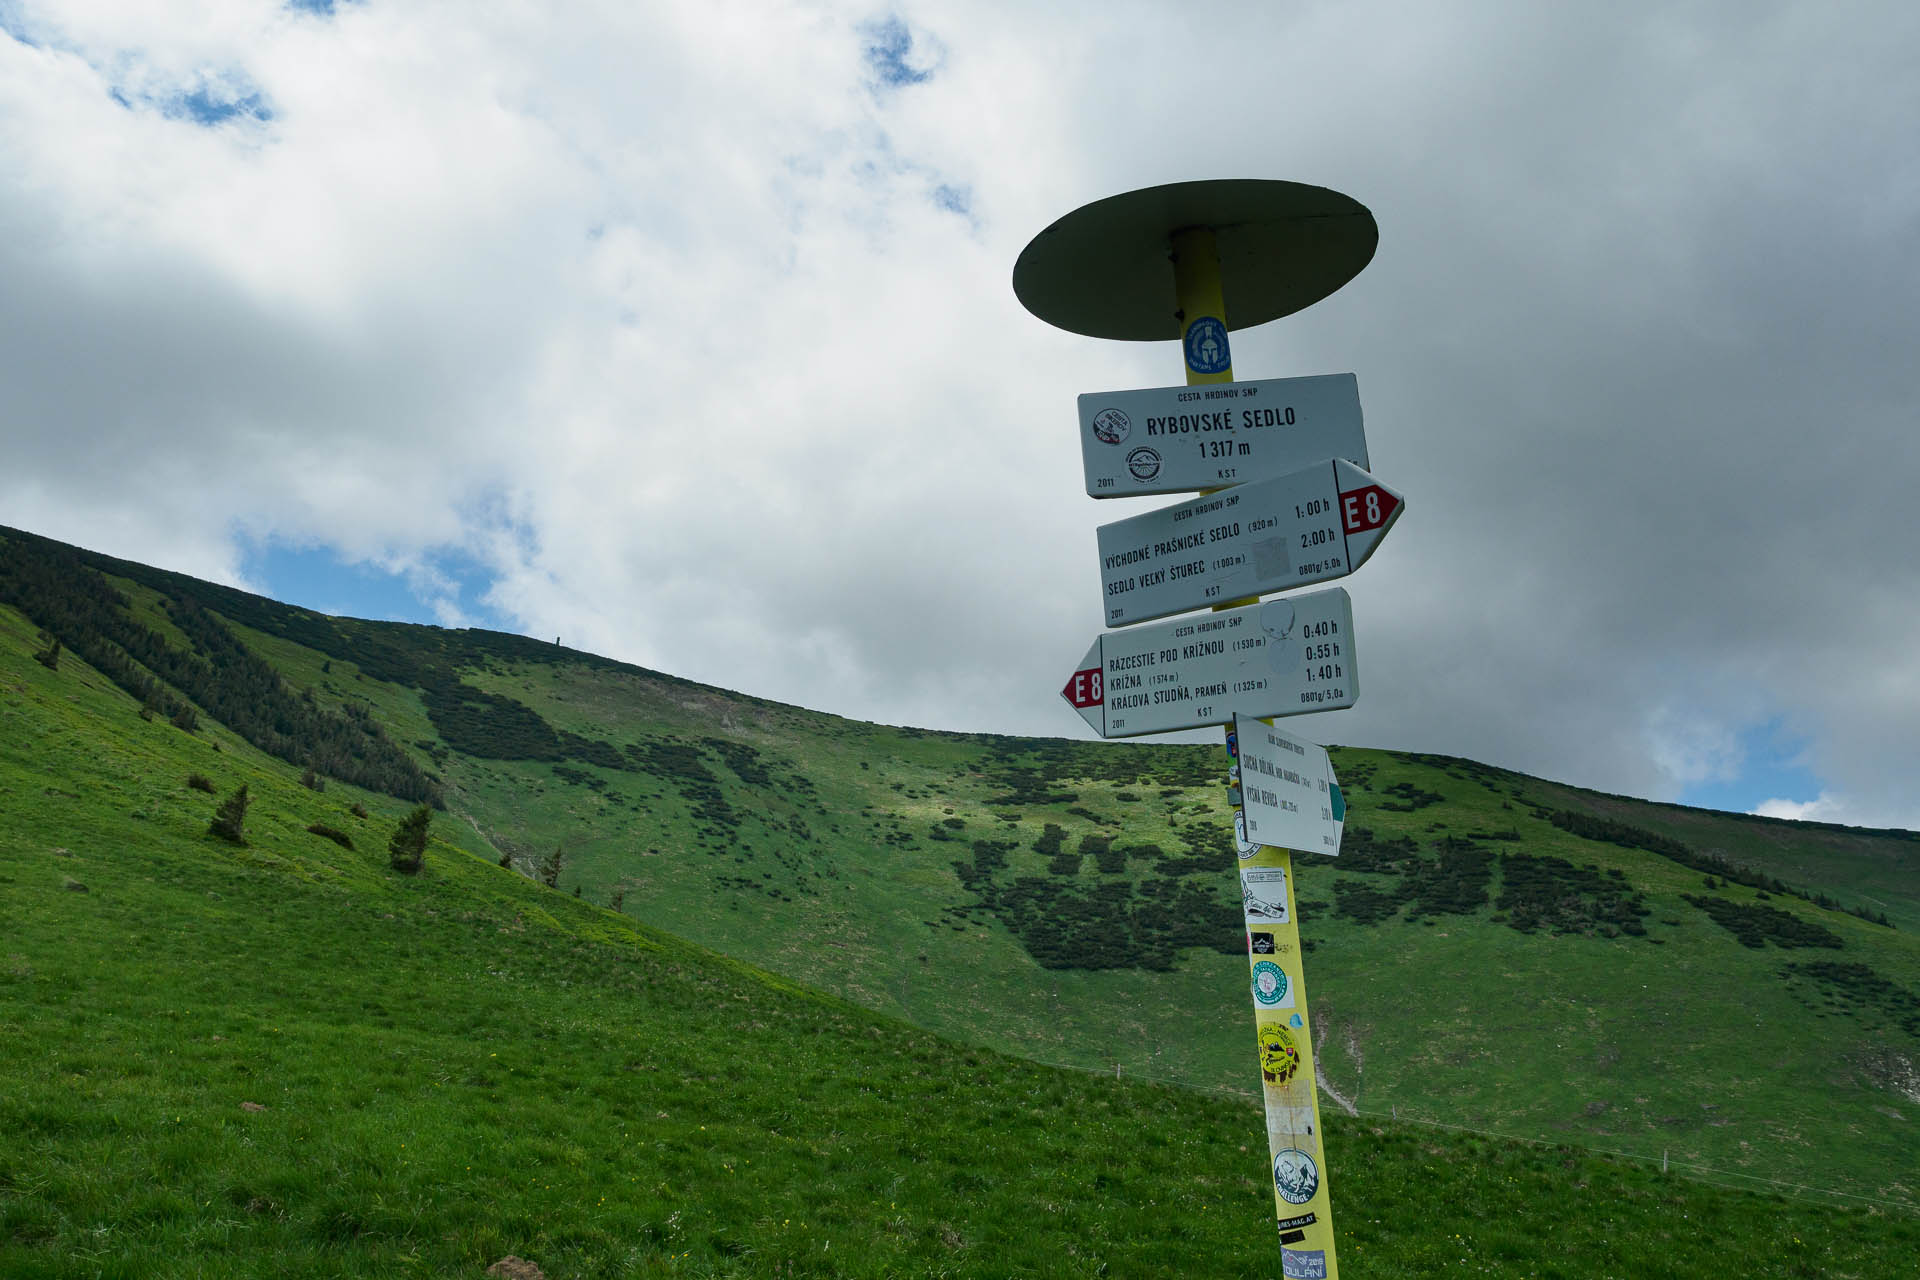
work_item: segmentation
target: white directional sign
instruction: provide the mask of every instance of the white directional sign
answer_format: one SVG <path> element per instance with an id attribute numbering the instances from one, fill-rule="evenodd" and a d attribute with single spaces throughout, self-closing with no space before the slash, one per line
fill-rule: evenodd
<path id="1" fill-rule="evenodd" d="M 1246 715 L 1236 716 L 1232 747 L 1236 751 L 1245 835 L 1250 843 L 1337 856 L 1345 817 L 1344 800 L 1325 749 Z"/>
<path id="2" fill-rule="evenodd" d="M 1100 498 L 1185 492 L 1220 487 L 1279 474 L 1323 458 L 1338 457 L 1369 466 L 1356 377 L 1347 374 L 1085 394 L 1078 398 L 1087 494 Z"/>
<path id="3" fill-rule="evenodd" d="M 1344 589 L 1334 588 L 1098 635 L 1060 693 L 1104 739 L 1230 723 L 1236 715 L 1278 717 L 1353 706 L 1358 694 L 1350 600 Z"/>
<path id="4" fill-rule="evenodd" d="M 1344 577 L 1369 558 L 1405 505 L 1403 498 L 1364 470 L 1334 458 L 1289 474 L 1252 482 L 1099 527 L 1098 538 L 1107 625 L 1118 626 L 1245 597 Z"/>

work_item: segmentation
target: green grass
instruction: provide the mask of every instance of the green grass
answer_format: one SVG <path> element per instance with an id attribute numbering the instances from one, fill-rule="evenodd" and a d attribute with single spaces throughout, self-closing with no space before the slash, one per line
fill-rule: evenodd
<path id="1" fill-rule="evenodd" d="M 336 784 L 322 794 L 213 726 L 194 736 L 138 717 L 131 701 L 71 659 L 55 674 L 27 661 L 33 629 L 0 613 L 0 1262 L 6 1277 L 474 1275 L 507 1252 L 538 1260 L 549 1276 L 1261 1276 L 1276 1271 L 1260 1117 L 1249 1102 L 1037 1065 L 946 1040 L 665 935 L 494 866 L 467 823 L 442 816 L 420 877 L 387 871 L 383 838 L 407 806 Z M 1920 1246 L 1914 1218 L 1735 1194 L 1577 1152 L 1332 1118 L 1328 1139 L 1343 1260 L 1350 1275 L 1423 1276 L 1442 1270 L 1514 1276 L 1695 1275 L 1881 1276 Z M 255 794 L 244 849 L 205 835 L 215 798 L 184 785 L 194 771 Z M 355 831 L 354 853 L 303 830 L 317 820 Z"/>
<path id="2" fill-rule="evenodd" d="M 1122 913 L 1097 921 L 1080 956 L 1118 968 L 1047 968 L 1027 918 L 999 910 L 955 872 L 981 838 L 1005 845 L 992 893 L 1038 884 L 1053 895 L 1043 923 L 1124 899 L 1132 908 L 1167 899 L 1160 871 L 1225 836 L 1218 749 L 953 735 L 858 724 L 494 634 L 329 621 L 131 564 L 102 564 L 135 612 L 158 627 L 167 597 L 191 593 L 231 612 L 232 631 L 323 707 L 363 705 L 443 783 L 450 814 L 443 833 L 482 857 L 530 874 L 558 847 L 565 857 L 559 885 L 705 945 L 943 1035 L 1039 1061 L 1219 1090 L 1248 1089 L 1243 957 L 1202 946 L 1147 960 Z M 1431 870 L 1446 839 L 1566 864 L 1645 902 L 1644 937 L 1615 928 L 1521 934 L 1491 900 L 1422 915 L 1401 903 L 1414 879 L 1366 871 L 1356 859 L 1297 861 L 1325 1080 L 1361 1110 L 1613 1150 L 1889 1201 L 1916 1204 L 1910 1130 L 1920 1106 L 1920 1036 L 1901 1008 L 1920 996 L 1920 936 L 1737 885 L 1708 888 L 1701 873 L 1652 852 L 1579 838 L 1551 822 L 1556 810 L 1576 810 L 1639 827 L 1898 920 L 1920 919 L 1913 838 L 1753 820 L 1609 798 L 1450 758 L 1339 748 L 1334 756 L 1352 803 L 1350 826 L 1412 841 Z M 630 766 L 482 758 L 452 750 L 419 692 L 365 674 L 409 669 L 396 652 L 521 706 L 524 716 Z M 1847 984 L 1804 966 L 1809 952 L 1748 947 L 1689 898 L 1707 894 L 1720 913 L 1780 909 L 1842 941 L 1817 956 L 1865 975 Z M 1046 842 L 1052 829 L 1069 850 L 1091 836 L 1164 852 L 1107 869 L 1090 855 L 1069 873 Z M 1231 912 L 1234 875 L 1227 863 L 1176 876 L 1185 903 Z M 1370 924 L 1335 908 L 1365 898 L 1391 910 Z M 333 811 L 286 821 L 355 831 Z M 344 806 L 353 792 L 336 782 L 323 796 Z"/>
<path id="3" fill-rule="evenodd" d="M 649 734 L 718 735 L 755 744 L 778 776 L 807 776 L 814 789 L 748 787 L 708 756 L 739 816 L 726 845 L 703 847 L 680 796 L 656 777 L 604 774 L 605 788 L 636 797 L 625 809 L 538 766 L 449 760 L 457 803 L 508 847 L 535 846 L 541 831 L 572 842 L 563 881 L 601 899 L 621 886 L 627 912 L 922 1026 L 1035 1059 L 1221 1089 L 1247 1088 L 1243 959 L 1190 950 L 1174 972 L 1043 970 L 994 916 L 974 910 L 950 867 L 978 836 L 1015 841 L 1008 877 L 1046 875 L 1046 859 L 1033 848 L 1049 822 L 1066 828 L 1069 847 L 1091 831 L 1172 846 L 1186 826 L 1225 826 L 1219 790 L 1076 776 L 1081 760 L 1138 747 L 1079 747 L 1061 769 L 1072 803 L 999 806 L 990 747 L 979 740 L 852 725 L 785 709 L 687 708 L 682 694 L 565 665 L 496 673 L 486 679 L 560 725 L 621 740 Z M 1620 873 L 1650 904 L 1646 937 L 1523 935 L 1497 921 L 1491 904 L 1466 915 L 1360 926 L 1324 911 L 1307 912 L 1309 986 L 1331 1082 L 1362 1109 L 1670 1159 L 1738 1175 L 1914 1203 L 1913 1133 L 1920 1104 L 1906 1084 L 1920 1041 L 1785 972 L 1808 953 L 1747 949 L 1681 895 L 1704 893 L 1701 874 L 1644 851 L 1586 841 L 1555 828 L 1539 811 L 1571 802 L 1536 779 L 1385 752 L 1341 749 L 1356 824 L 1425 844 L 1449 834 L 1517 831 L 1520 841 L 1495 845 Z M 1845 939 L 1839 959 L 1864 960 L 1908 991 L 1920 991 L 1916 936 L 1776 897 Z M 1302 900 L 1331 904 L 1340 886 L 1378 883 L 1332 860 L 1298 859 Z M 1408 813 L 1386 808 L 1397 787 L 1446 799 Z M 780 824 L 800 815 L 814 838 L 796 843 Z M 740 884 L 802 884 L 787 900 Z M 930 835 L 951 816 L 965 823 L 951 842 Z M 1718 890 L 1736 903 L 1756 902 L 1752 889 Z M 1103 881 L 1089 858 L 1076 882 Z M 1218 893 L 1232 894 L 1232 871 L 1221 872 Z"/>

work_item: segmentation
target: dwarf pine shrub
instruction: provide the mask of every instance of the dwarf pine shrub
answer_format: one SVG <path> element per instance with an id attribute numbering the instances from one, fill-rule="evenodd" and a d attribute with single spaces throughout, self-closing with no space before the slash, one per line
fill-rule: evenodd
<path id="1" fill-rule="evenodd" d="M 247 784 L 243 784 L 219 804 L 209 827 L 210 833 L 237 845 L 246 844 L 243 831 L 245 816 L 250 803 Z"/>

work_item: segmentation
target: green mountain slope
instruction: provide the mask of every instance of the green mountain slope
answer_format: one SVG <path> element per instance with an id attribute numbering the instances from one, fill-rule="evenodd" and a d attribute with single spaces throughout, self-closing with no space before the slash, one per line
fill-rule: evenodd
<path id="1" fill-rule="evenodd" d="M 952 735 L 866 725 L 744 697 L 516 637 L 329 619 L 181 577 L 64 549 L 156 628 L 190 599 L 274 670 L 315 714 L 371 724 L 422 761 L 465 841 L 530 873 L 560 851 L 559 886 L 715 949 L 945 1035 L 1047 1062 L 1226 1091 L 1251 1087 L 1243 959 L 1217 749 Z M 1335 758 L 1352 804 L 1345 857 L 1298 860 L 1311 994 L 1328 1088 L 1357 1109 L 1638 1154 L 1909 1205 L 1917 1198 L 1914 1123 L 1920 1123 L 1920 951 L 1913 934 L 1819 904 L 1825 900 L 1899 925 L 1920 917 L 1920 845 L 1908 834 L 1769 823 L 1605 797 L 1460 760 L 1341 748 Z M 0 568 L 38 555 L 39 542 L 11 533 Z"/>
<path id="2" fill-rule="evenodd" d="M 30 1277 L 473 1275 L 510 1252 L 559 1276 L 1166 1276 L 1271 1274 L 1275 1262 L 1257 1108 L 1244 1101 L 1048 1068 L 949 1042 L 688 943 L 497 866 L 468 823 L 443 814 L 419 876 L 390 871 L 384 843 L 408 803 L 335 781 L 320 791 L 210 717 L 190 731 L 168 724 L 70 653 L 43 667 L 35 627 L 0 606 L 0 1275 Z M 1509 1275 L 1885 1275 L 1920 1246 L 1915 1218 L 1727 1192 L 1560 1149 L 1500 1143 L 1335 1118 L 1329 1128 L 1344 1259 L 1359 1274 L 1407 1278 L 1454 1266 Z M 207 834 L 218 798 L 244 783 L 253 797 L 241 846 Z"/>

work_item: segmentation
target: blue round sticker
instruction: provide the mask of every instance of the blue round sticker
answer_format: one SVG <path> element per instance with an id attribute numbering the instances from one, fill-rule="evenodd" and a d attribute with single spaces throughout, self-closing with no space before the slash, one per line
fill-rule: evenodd
<path id="1" fill-rule="evenodd" d="M 1230 368 L 1231 361 L 1226 327 L 1218 318 L 1203 316 L 1195 321 L 1187 328 L 1184 340 L 1185 356 L 1188 367 L 1195 373 L 1212 374 L 1224 372 Z"/>

